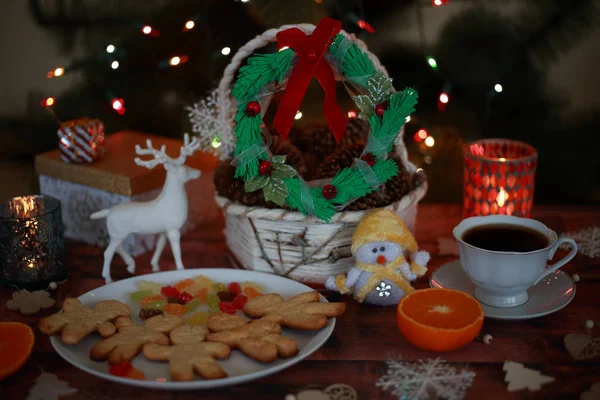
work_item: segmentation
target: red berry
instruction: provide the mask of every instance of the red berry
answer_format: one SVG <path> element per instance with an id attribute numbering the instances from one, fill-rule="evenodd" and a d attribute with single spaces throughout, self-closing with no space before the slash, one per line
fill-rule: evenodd
<path id="1" fill-rule="evenodd" d="M 161 294 L 162 294 L 167 297 L 174 297 L 179 298 L 180 294 L 178 290 L 174 287 L 172 286 L 163 286 L 161 289 Z"/>
<path id="2" fill-rule="evenodd" d="M 273 169 L 272 164 L 271 162 L 267 161 L 262 161 L 259 166 L 259 174 L 265 176 L 270 176 L 272 169 Z"/>
<path id="3" fill-rule="evenodd" d="M 379 117 L 383 117 L 384 112 L 386 111 L 389 105 L 388 101 L 383 103 L 379 104 L 375 107 L 375 112 Z"/>
<path id="4" fill-rule="evenodd" d="M 240 284 L 236 282 L 231 282 L 228 286 L 228 290 L 231 292 L 233 292 L 237 295 L 239 295 L 242 291 Z"/>
<path id="5" fill-rule="evenodd" d="M 261 112 L 261 108 L 260 104 L 256 101 L 252 101 L 247 104 L 245 111 L 247 116 L 252 117 L 257 115 Z"/>
<path id="6" fill-rule="evenodd" d="M 236 308 L 230 303 L 221 301 L 218 305 L 219 305 L 219 308 L 222 312 L 230 314 L 235 314 L 236 312 Z"/>
<path id="7" fill-rule="evenodd" d="M 232 305 L 237 309 L 242 309 L 247 301 L 248 299 L 246 296 L 242 295 L 237 295 L 232 302 Z"/>
<path id="8" fill-rule="evenodd" d="M 368 165 L 371 167 L 375 164 L 376 160 L 374 155 L 371 153 L 365 153 L 361 158 L 361 160 L 365 161 L 367 164 Z"/>
<path id="9" fill-rule="evenodd" d="M 335 198 L 337 195 L 337 190 L 335 186 L 330 184 L 328 184 L 323 187 L 322 192 L 323 197 L 330 200 Z"/>
<path id="10" fill-rule="evenodd" d="M 189 302 L 193 297 L 192 295 L 186 292 L 184 292 L 180 294 L 179 298 L 184 304 Z"/>
<path id="11" fill-rule="evenodd" d="M 124 361 L 122 362 L 114 365 L 110 367 L 109 372 L 112 375 L 116 376 L 125 377 L 128 375 L 129 371 L 133 369 L 132 364 L 128 361 Z"/>

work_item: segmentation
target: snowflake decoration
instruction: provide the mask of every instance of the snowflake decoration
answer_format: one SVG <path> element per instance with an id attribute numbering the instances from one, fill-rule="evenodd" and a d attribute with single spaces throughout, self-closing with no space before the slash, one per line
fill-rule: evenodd
<path id="1" fill-rule="evenodd" d="M 54 374 L 43 371 L 36 380 L 34 386 L 29 390 L 29 394 L 26 400 L 59 400 L 61 396 L 74 394 L 78 392 L 78 389 L 71 387 L 69 383 L 61 380 Z"/>
<path id="2" fill-rule="evenodd" d="M 376 287 L 379 297 L 389 297 L 391 294 L 390 289 L 391 291 L 391 285 L 387 284 L 385 281 L 381 281 L 377 287 Z"/>
<path id="3" fill-rule="evenodd" d="M 565 237 L 569 237 L 576 241 L 578 248 L 578 252 L 592 258 L 600 257 L 600 226 L 577 231 L 568 232 L 560 236 Z M 566 249 L 570 249 L 570 244 L 564 244 L 559 247 Z"/>
<path id="4" fill-rule="evenodd" d="M 235 136 L 233 132 L 234 114 L 231 113 L 232 107 L 230 99 L 227 95 L 220 95 L 219 89 L 214 89 L 208 97 L 185 109 L 189 111 L 188 116 L 192 126 L 192 130 L 198 138 L 201 144 L 201 148 L 205 151 L 219 156 L 221 160 L 231 157 L 235 149 Z"/>
<path id="5" fill-rule="evenodd" d="M 459 400 L 464 398 L 466 391 L 471 385 L 476 374 L 465 369 L 458 371 L 450 365 L 446 364 L 439 358 L 424 361 L 420 359 L 417 363 L 389 360 L 387 374 L 381 377 L 376 385 L 390 392 L 400 400 L 414 400 L 429 399 L 433 395 L 451 400 Z"/>

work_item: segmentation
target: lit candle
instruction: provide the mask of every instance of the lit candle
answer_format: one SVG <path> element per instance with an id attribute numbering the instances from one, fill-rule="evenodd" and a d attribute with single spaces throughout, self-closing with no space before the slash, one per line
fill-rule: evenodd
<path id="1" fill-rule="evenodd" d="M 15 286 L 32 290 L 47 287 L 50 282 L 63 280 L 67 278 L 67 271 L 65 262 L 64 233 L 60 203 L 57 199 L 47 196 L 21 196 L 0 203 L 0 282 L 8 286 Z"/>
<path id="2" fill-rule="evenodd" d="M 467 144 L 465 148 L 464 174 L 463 181 L 463 208 L 465 217 L 474 216 L 496 214 L 514 215 L 520 217 L 530 217 L 532 208 L 535 183 L 535 173 L 537 165 L 537 151 L 531 146 L 522 142 L 505 139 L 486 139 Z"/>

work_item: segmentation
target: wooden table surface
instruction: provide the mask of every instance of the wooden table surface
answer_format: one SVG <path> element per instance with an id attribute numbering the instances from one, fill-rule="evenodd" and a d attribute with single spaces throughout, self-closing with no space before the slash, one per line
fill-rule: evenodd
<path id="1" fill-rule="evenodd" d="M 48 338 L 36 330 L 36 342 L 32 356 L 20 371 L 0 383 L 0 399 L 20 399 L 25 397 L 42 368 L 79 389 L 79 394 L 69 398 L 92 399 L 121 399 L 132 398 L 159 399 L 189 399 L 201 397 L 205 399 L 283 399 L 285 395 L 311 386 L 323 388 L 334 383 L 346 383 L 356 388 L 360 399 L 385 399 L 394 398 L 374 385 L 384 372 L 386 359 L 399 356 L 408 361 L 440 357 L 460 367 L 466 366 L 477 375 L 467 395 L 466 399 L 576 399 L 595 382 L 600 382 L 600 357 L 593 360 L 574 362 L 563 347 L 563 337 L 570 332 L 582 332 L 585 319 L 600 321 L 600 260 L 579 255 L 562 270 L 570 274 L 578 273 L 581 277 L 574 300 L 565 308 L 553 314 L 533 320 L 511 322 L 486 319 L 481 333 L 493 334 L 493 344 L 487 345 L 476 341 L 456 351 L 440 354 L 421 351 L 406 343 L 396 327 L 394 307 L 379 308 L 360 305 L 347 297 L 348 309 L 338 320 L 334 333 L 324 346 L 303 362 L 267 378 L 233 387 L 203 392 L 174 392 L 139 389 L 99 379 L 70 365 L 53 350 Z M 33 316 L 26 317 L 0 306 L 0 321 L 22 321 L 36 328 L 39 318 L 57 311 L 66 297 L 75 297 L 104 284 L 100 276 L 103 250 L 92 246 L 69 242 L 68 249 L 69 280 L 54 293 L 57 303 L 53 310 L 44 310 Z M 417 240 L 420 247 L 432 253 L 430 272 L 456 257 L 437 255 L 437 238 L 444 236 L 449 237 L 452 229 L 461 219 L 461 207 L 448 205 L 419 205 Z M 182 239 L 183 262 L 189 268 L 228 267 L 226 247 L 222 233 L 223 221 L 219 219 L 199 228 Z M 600 209 L 588 207 L 555 207 L 541 206 L 535 208 L 533 217 L 540 220 L 558 233 L 600 225 Z M 526 391 L 508 393 L 502 368 L 505 359 L 519 362 L 557 379 L 537 393 Z M 122 279 L 128 276 L 123 262 L 118 256 L 113 263 L 113 279 Z M 137 258 L 138 274 L 150 273 L 150 253 Z M 163 253 L 161 264 L 163 270 L 175 268 L 169 249 Z M 4 304 L 12 294 L 8 288 L 0 288 L 0 303 Z M 415 285 L 420 288 L 427 287 L 429 274 Z M 596 328 L 595 335 L 600 337 L 600 328 Z"/>

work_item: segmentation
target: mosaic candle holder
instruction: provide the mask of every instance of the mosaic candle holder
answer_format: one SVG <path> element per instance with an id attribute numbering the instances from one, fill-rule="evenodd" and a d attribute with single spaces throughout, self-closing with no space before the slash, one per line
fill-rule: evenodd
<path id="1" fill-rule="evenodd" d="M 517 141 L 505 139 L 486 139 L 467 144 L 465 148 L 463 190 L 463 213 L 464 217 L 499 214 L 530 218 L 534 196 L 535 174 L 537 163 L 537 151 L 531 145 Z"/>
<path id="2" fill-rule="evenodd" d="M 97 119 L 85 118 L 81 118 L 61 123 L 57 133 L 59 138 L 59 147 L 61 151 L 61 158 L 64 162 L 73 163 L 91 163 L 100 159 L 104 151 L 104 126 L 103 122 Z"/>
<path id="3" fill-rule="evenodd" d="M 68 274 L 65 259 L 64 232 L 60 203 L 57 199 L 47 196 L 26 196 L 13 198 L 0 203 L 0 281 L 3 285 L 33 290 L 46 288 L 53 281 L 58 282 L 66 279 Z"/>

